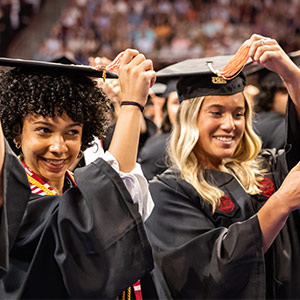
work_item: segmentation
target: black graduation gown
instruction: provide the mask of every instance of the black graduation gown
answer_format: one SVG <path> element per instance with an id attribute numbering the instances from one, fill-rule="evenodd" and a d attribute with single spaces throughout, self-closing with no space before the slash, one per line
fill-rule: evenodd
<path id="1" fill-rule="evenodd" d="M 261 138 L 263 143 L 262 148 L 271 148 L 282 149 L 285 144 L 285 120 L 284 116 L 280 115 L 279 113 L 270 111 L 271 112 L 263 112 L 256 114 L 254 119 L 253 126 L 256 132 Z"/>
<path id="2" fill-rule="evenodd" d="M 161 134 L 157 134 L 149 138 L 141 150 L 138 161 L 140 163 L 143 173 L 147 180 L 151 180 L 155 175 L 163 173 L 167 169 L 166 162 L 166 156 L 167 158 L 166 150 L 166 146 L 170 133 L 163 133 Z"/>
<path id="3" fill-rule="evenodd" d="M 155 268 L 153 274 L 158 293 L 161 298 L 193 299 L 262 299 L 271 298 L 284 299 L 300 298 L 300 288 L 299 284 L 300 272 L 300 223 L 299 210 L 292 213 L 281 232 L 265 255 L 262 250 L 262 240 L 260 228 L 256 214 L 259 209 L 280 184 L 288 171 L 300 158 L 299 136 L 300 128 L 294 108 L 292 103 L 289 108 L 290 112 L 288 142 L 292 142 L 287 155 L 287 165 L 285 158 L 286 152 L 282 151 L 280 155 L 273 156 L 271 151 L 264 151 L 265 159 L 269 161 L 272 173 L 266 183 L 266 188 L 262 194 L 251 196 L 247 194 L 235 178 L 229 174 L 217 171 L 206 171 L 205 175 L 208 180 L 214 183 L 226 193 L 221 205 L 212 215 L 211 208 L 201 197 L 194 187 L 180 177 L 178 173 L 170 169 L 150 182 L 150 189 L 155 205 L 154 209 L 146 224 L 147 233 L 153 247 L 155 262 Z"/>
<path id="4" fill-rule="evenodd" d="M 103 160 L 99 159 L 87 166 L 76 170 L 75 175 L 76 187 L 69 188 L 63 195 L 55 196 L 39 196 L 31 193 L 24 169 L 18 167 L 20 164 L 16 156 L 12 156 L 10 167 L 11 172 L 4 175 L 4 180 L 10 183 L 14 177 L 20 180 L 14 181 L 12 186 L 6 189 L 5 198 L 6 203 L 15 203 L 13 209 L 18 212 L 18 203 L 23 203 L 30 197 L 20 230 L 10 253 L 10 261 L 8 272 L 0 282 L 0 299 L 34 298 L 61 299 L 69 298 L 74 299 L 90 298 L 103 299 L 115 298 L 124 290 L 139 279 L 153 268 L 153 263 L 151 249 L 146 236 L 141 217 L 131 199 L 130 195 L 118 174 Z"/>

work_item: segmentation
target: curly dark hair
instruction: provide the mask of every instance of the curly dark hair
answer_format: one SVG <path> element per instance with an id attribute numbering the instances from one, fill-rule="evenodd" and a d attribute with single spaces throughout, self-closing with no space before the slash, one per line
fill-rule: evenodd
<path id="1" fill-rule="evenodd" d="M 13 140 L 21 131 L 25 116 L 32 114 L 36 114 L 47 117 L 61 116 L 64 112 L 75 122 L 79 122 L 83 124 L 83 130 L 81 150 L 84 150 L 93 144 L 94 136 L 99 137 L 101 140 L 109 123 L 110 102 L 105 93 L 90 79 L 80 74 L 63 73 L 41 70 L 37 71 L 21 68 L 17 68 L 6 72 L 1 72 L 0 79 L 0 116 L 5 137 L 16 154 L 20 154 L 20 150 L 15 147 Z"/>

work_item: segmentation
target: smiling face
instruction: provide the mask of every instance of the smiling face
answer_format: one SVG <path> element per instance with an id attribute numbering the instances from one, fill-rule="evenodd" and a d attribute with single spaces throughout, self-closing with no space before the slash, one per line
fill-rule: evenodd
<path id="1" fill-rule="evenodd" d="M 25 117 L 23 124 L 22 133 L 16 137 L 16 141 L 21 143 L 22 151 L 25 163 L 40 177 L 59 193 L 62 192 L 65 174 L 70 165 L 75 161 L 81 149 L 82 129 L 82 124 L 74 121 L 64 113 L 61 117 L 57 116 L 53 118 L 49 117 L 43 117 L 39 115 L 29 115 Z"/>
<path id="2" fill-rule="evenodd" d="M 242 93 L 238 93 L 230 96 L 207 96 L 203 102 L 198 117 L 199 138 L 194 150 L 194 152 L 199 160 L 207 169 L 217 169 L 222 159 L 232 157 L 243 136 L 245 129 L 245 101 Z"/>

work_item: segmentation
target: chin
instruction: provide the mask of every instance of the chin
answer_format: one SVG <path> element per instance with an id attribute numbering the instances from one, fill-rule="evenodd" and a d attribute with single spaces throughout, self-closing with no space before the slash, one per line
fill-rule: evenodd
<path id="1" fill-rule="evenodd" d="M 224 152 L 217 156 L 221 159 L 231 158 L 234 154 L 234 151 L 232 151 L 228 152 L 224 153 Z"/>

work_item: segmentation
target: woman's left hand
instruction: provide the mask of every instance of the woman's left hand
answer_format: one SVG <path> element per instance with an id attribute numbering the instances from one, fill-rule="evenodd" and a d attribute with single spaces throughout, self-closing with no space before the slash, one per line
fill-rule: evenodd
<path id="1" fill-rule="evenodd" d="M 121 90 L 121 101 L 135 101 L 139 103 L 143 106 L 145 105 L 149 92 L 150 85 L 154 82 L 156 78 L 156 74 L 153 68 L 153 64 L 150 59 L 146 59 L 144 55 L 140 53 L 136 50 L 131 49 L 127 49 L 124 53 L 122 57 L 120 62 L 119 75 L 119 79 Z"/>

